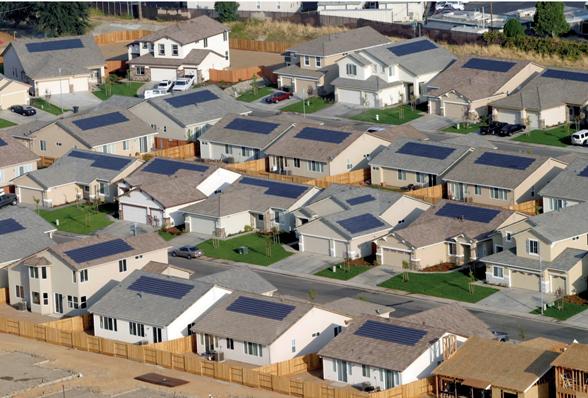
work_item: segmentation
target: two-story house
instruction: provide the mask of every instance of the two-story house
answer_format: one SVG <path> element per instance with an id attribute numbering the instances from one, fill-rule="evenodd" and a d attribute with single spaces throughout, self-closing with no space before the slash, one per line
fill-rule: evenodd
<path id="1" fill-rule="evenodd" d="M 588 160 L 578 157 L 570 163 L 566 169 L 562 171 L 542 189 L 538 192 L 542 198 L 544 212 L 554 211 L 588 201 Z"/>
<path id="2" fill-rule="evenodd" d="M 20 176 L 26 173 L 37 169 L 37 162 L 40 157 L 22 145 L 15 139 L 9 135 L 4 133 L 0 133 L 0 191 L 9 192 L 10 190 L 11 181 Z"/>
<path id="3" fill-rule="evenodd" d="M 200 16 L 188 21 L 176 23 L 133 42 L 128 45 L 128 62 L 131 80 L 148 81 L 175 80 L 176 78 L 190 75 L 196 77 L 196 83 L 209 80 L 209 69 L 224 69 L 230 66 L 229 43 L 229 28 L 207 16 Z"/>
<path id="4" fill-rule="evenodd" d="M 362 106 L 371 108 L 380 107 L 417 100 L 426 93 L 425 87 L 428 82 L 454 62 L 455 58 L 449 51 L 424 37 L 392 44 L 390 43 L 356 51 L 337 61 L 340 76 L 331 83 L 335 88 L 335 99 L 339 102 Z"/>

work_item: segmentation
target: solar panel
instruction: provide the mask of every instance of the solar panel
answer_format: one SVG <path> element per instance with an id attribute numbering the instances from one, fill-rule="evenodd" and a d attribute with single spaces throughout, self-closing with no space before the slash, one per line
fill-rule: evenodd
<path id="1" fill-rule="evenodd" d="M 294 199 L 298 198 L 301 195 L 307 190 L 307 187 L 280 182 L 258 179 L 249 177 L 245 177 L 240 180 L 241 185 L 242 184 L 250 185 L 267 188 L 264 194 L 270 195 Z"/>
<path id="2" fill-rule="evenodd" d="M 492 166 L 520 170 L 524 170 L 528 167 L 533 163 L 535 159 L 526 157 L 511 155 L 502 154 L 489 152 L 484 152 L 474 163 L 476 164 Z"/>
<path id="3" fill-rule="evenodd" d="M 254 120 L 250 120 L 242 118 L 237 118 L 228 123 L 225 128 L 233 130 L 244 131 L 255 133 L 263 134 L 267 135 L 274 131 L 280 125 L 276 123 L 264 122 Z"/>
<path id="4" fill-rule="evenodd" d="M 63 252 L 77 263 L 82 263 L 109 256 L 133 250 L 131 246 L 122 239 L 116 239 L 99 243 Z"/>
<path id="5" fill-rule="evenodd" d="M 349 205 L 353 206 L 373 201 L 376 199 L 370 194 L 366 194 L 368 195 L 365 195 L 349 199 L 345 200 Z"/>
<path id="6" fill-rule="evenodd" d="M 465 220 L 486 223 L 492 221 L 500 212 L 499 210 L 463 205 L 459 204 L 447 203 L 435 213 L 437 216 L 441 216 L 455 218 L 459 218 L 463 217 Z"/>
<path id="7" fill-rule="evenodd" d="M 145 276 L 141 276 L 129 285 L 128 289 L 130 290 L 176 299 L 181 299 L 193 289 L 193 285 L 167 280 Z"/>
<path id="8" fill-rule="evenodd" d="M 197 105 L 197 104 L 213 100 L 218 99 L 218 96 L 208 90 L 202 90 L 200 91 L 194 92 L 182 95 L 174 96 L 170 98 L 166 98 L 165 101 L 173 107 L 175 108 L 184 107 L 190 105 Z"/>
<path id="9" fill-rule="evenodd" d="M 0 139 L 0 147 L 2 146 L 6 146 L 7 144 L 4 140 Z"/>
<path id="10" fill-rule="evenodd" d="M 91 165 L 91 167 L 120 171 L 130 163 L 132 159 L 128 159 L 105 155 L 98 153 L 88 153 L 74 150 L 70 152 L 68 156 L 78 158 L 91 160 L 95 161 Z"/>
<path id="11" fill-rule="evenodd" d="M 277 303 L 269 301 L 247 297 L 240 296 L 227 307 L 227 310 L 233 312 L 276 320 L 282 320 L 288 316 L 295 308 L 294 306 L 281 303 Z"/>
<path id="12" fill-rule="evenodd" d="M 41 42 L 27 43 L 26 46 L 27 50 L 31 53 L 40 52 L 54 51 L 61 50 L 67 50 L 79 48 L 83 48 L 84 46 L 83 42 L 79 39 L 63 39 L 65 40 L 45 41 Z"/>
<path id="13" fill-rule="evenodd" d="M 548 69 L 540 76 L 550 78 L 575 81 L 584 82 L 588 82 L 588 73 L 560 70 L 552 69 Z"/>
<path id="14" fill-rule="evenodd" d="M 22 225 L 12 218 L 1 220 L 0 221 L 0 235 L 2 235 L 26 229 Z"/>
<path id="15" fill-rule="evenodd" d="M 385 224 L 373 215 L 367 213 L 361 215 L 342 220 L 337 222 L 339 225 L 348 231 L 353 234 L 369 230 L 374 228 L 383 227 Z"/>
<path id="16" fill-rule="evenodd" d="M 436 159 L 441 160 L 445 159 L 455 151 L 455 148 L 444 147 L 435 145 L 418 143 L 414 142 L 408 142 L 396 151 L 396 153 L 411 155 L 428 158 Z"/>
<path id="17" fill-rule="evenodd" d="M 588 166 L 582 170 L 578 175 L 584 177 L 588 177 Z"/>
<path id="18" fill-rule="evenodd" d="M 404 345 L 413 346 L 417 344 L 428 332 L 422 330 L 400 326 L 371 320 L 367 320 L 355 331 L 355 335 Z"/>
<path id="19" fill-rule="evenodd" d="M 515 62 L 511 62 L 495 60 L 486 59 L 478 58 L 472 58 L 461 67 L 465 68 L 474 69 L 495 72 L 499 72 L 503 73 L 508 71 L 517 64 Z"/>
<path id="20" fill-rule="evenodd" d="M 156 174 L 167 175 L 169 176 L 175 174 L 179 170 L 186 170 L 199 172 L 203 172 L 208 171 L 209 167 L 205 165 L 196 163 L 192 164 L 186 163 L 165 159 L 156 158 L 144 167 L 143 171 Z"/>
<path id="21" fill-rule="evenodd" d="M 421 40 L 413 42 L 410 43 L 402 44 L 390 47 L 387 49 L 397 56 L 403 56 L 435 49 L 438 47 L 432 42 L 427 40 Z"/>
<path id="22" fill-rule="evenodd" d="M 94 129 L 124 122 L 128 121 L 128 118 L 119 112 L 113 112 L 105 114 L 96 116 L 77 120 L 73 121 L 76 126 L 82 130 L 87 130 Z"/>
<path id="23" fill-rule="evenodd" d="M 304 139 L 314 141 L 324 142 L 328 143 L 339 144 L 352 134 L 351 133 L 339 131 L 316 128 L 309 127 L 305 127 L 299 132 L 295 136 L 295 138 Z"/>

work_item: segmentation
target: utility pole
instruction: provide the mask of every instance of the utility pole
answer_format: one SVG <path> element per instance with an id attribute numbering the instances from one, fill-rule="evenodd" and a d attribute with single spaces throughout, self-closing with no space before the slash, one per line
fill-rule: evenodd
<path id="1" fill-rule="evenodd" d="M 540 312 L 543 317 L 544 314 L 544 306 L 543 287 L 543 273 L 541 256 L 539 253 L 539 260 L 540 280 L 540 296 L 541 308 Z"/>

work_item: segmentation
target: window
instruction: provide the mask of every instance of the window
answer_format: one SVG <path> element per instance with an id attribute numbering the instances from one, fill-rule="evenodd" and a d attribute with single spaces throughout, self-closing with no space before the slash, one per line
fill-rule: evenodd
<path id="1" fill-rule="evenodd" d="M 368 378 L 370 377 L 370 367 L 367 365 L 362 365 L 362 376 Z"/>
<path id="2" fill-rule="evenodd" d="M 102 145 L 102 152 L 105 153 L 113 153 L 114 151 L 114 145 L 112 144 Z"/>
<path id="3" fill-rule="evenodd" d="M 14 170 L 16 177 L 20 176 L 28 172 L 32 171 L 32 165 L 30 164 L 26 165 L 24 165 L 16 167 L 15 168 Z"/>
<path id="4" fill-rule="evenodd" d="M 153 342 L 156 343 L 162 342 L 162 329 L 157 327 L 153 327 L 152 332 L 153 330 Z"/>
<path id="5" fill-rule="evenodd" d="M 231 338 L 226 338 L 226 349 L 234 350 L 234 340 Z"/>
<path id="6" fill-rule="evenodd" d="M 346 166 L 348 170 L 351 170 L 353 167 L 353 165 L 351 161 L 349 160 L 348 159 Z"/>
<path id="7" fill-rule="evenodd" d="M 315 64 L 317 68 L 321 67 L 321 63 L 322 61 L 320 57 L 316 57 L 315 60 Z"/>
<path id="8" fill-rule="evenodd" d="M 551 208 L 551 209 L 555 211 L 560 210 L 567 207 L 567 202 L 564 200 L 560 199 L 550 198 L 549 200 Z"/>
<path id="9" fill-rule="evenodd" d="M 40 150 L 42 151 L 46 151 L 47 149 L 47 142 L 44 140 L 40 140 L 39 142 L 40 146 Z"/>
<path id="10" fill-rule="evenodd" d="M 78 304 L 78 297 L 74 296 L 68 295 L 68 307 L 74 309 L 78 309 L 79 305 Z"/>
<path id="11" fill-rule="evenodd" d="M 305 66 L 309 66 L 310 64 L 310 57 L 308 56 L 304 56 L 304 64 Z"/>
<path id="12" fill-rule="evenodd" d="M 241 147 L 241 155 L 245 157 L 248 156 L 249 156 L 249 148 L 245 147 Z"/>
<path id="13" fill-rule="evenodd" d="M 388 74 L 389 76 L 393 76 L 394 74 L 394 70 L 393 66 L 390 66 L 388 69 Z"/>
<path id="14" fill-rule="evenodd" d="M 232 146 L 227 144 L 225 144 L 225 153 L 228 154 L 232 154 Z"/>
<path id="15" fill-rule="evenodd" d="M 403 170 L 398 170 L 397 173 L 398 180 L 402 181 L 406 180 L 406 172 Z"/>
<path id="16" fill-rule="evenodd" d="M 29 270 L 30 278 L 37 279 L 39 278 L 38 269 L 39 268 L 33 267 L 29 267 Z"/>
<path id="17" fill-rule="evenodd" d="M 499 278 L 501 279 L 504 277 L 503 272 L 504 272 L 504 268 L 499 266 L 493 266 L 493 275 L 495 278 Z"/>
<path id="18" fill-rule="evenodd" d="M 300 160 L 299 158 L 295 158 L 293 159 L 294 167 L 299 168 L 300 168 Z"/>
<path id="19" fill-rule="evenodd" d="M 503 189 L 497 188 L 491 188 L 491 198 L 494 199 L 503 200 L 507 200 L 507 191 Z"/>
<path id="20" fill-rule="evenodd" d="M 148 42 L 142 42 L 141 45 L 142 43 L 142 48 L 144 49 L 148 49 Z"/>
<path id="21" fill-rule="evenodd" d="M 482 194 L 481 190 L 481 186 L 477 185 L 474 186 L 475 195 L 481 196 L 480 195 Z"/>
<path id="22" fill-rule="evenodd" d="M 140 76 L 146 75 L 145 74 L 145 67 L 143 66 L 136 66 L 135 71 L 135 75 Z"/>
<path id="23" fill-rule="evenodd" d="M 128 140 L 124 140 L 123 143 L 123 150 L 128 150 L 129 148 L 129 142 Z"/>
<path id="24" fill-rule="evenodd" d="M 24 287 L 19 285 L 16 285 L 16 297 L 19 298 L 24 298 Z"/>
<path id="25" fill-rule="evenodd" d="M 416 182 L 419 183 L 426 183 L 426 175 L 422 173 L 417 172 L 416 175 Z"/>
<path id="26" fill-rule="evenodd" d="M 253 356 L 257 356 L 261 357 L 263 356 L 262 352 L 262 348 L 261 344 L 254 343 L 248 342 L 244 342 L 244 348 L 245 354 Z"/>
<path id="27" fill-rule="evenodd" d="M 357 66 L 353 64 L 347 64 L 346 67 L 346 71 L 347 75 L 349 75 L 353 76 L 357 75 Z"/>
<path id="28" fill-rule="evenodd" d="M 80 282 L 84 282 L 88 281 L 88 270 L 86 269 L 80 271 Z"/>
<path id="29" fill-rule="evenodd" d="M 178 56 L 179 54 L 179 52 L 178 45 L 174 44 L 172 46 L 172 56 Z"/>
<path id="30" fill-rule="evenodd" d="M 340 334 L 342 330 L 342 326 L 335 326 L 333 330 L 334 332 L 334 337 L 335 337 L 339 334 Z"/>
<path id="31" fill-rule="evenodd" d="M 165 45 L 163 44 L 159 44 L 158 47 L 158 54 L 161 55 L 165 55 Z"/>
<path id="32" fill-rule="evenodd" d="M 539 250 L 538 241 L 536 240 L 529 239 L 528 242 L 528 253 L 531 254 L 537 255 L 539 254 Z"/>
<path id="33" fill-rule="evenodd" d="M 80 299 L 80 308 L 82 308 L 82 309 L 87 307 L 87 301 L 86 296 L 81 296 Z"/>
<path id="34" fill-rule="evenodd" d="M 73 283 L 76 283 L 77 281 L 76 276 L 76 272 L 74 269 L 72 272 L 72 279 Z"/>
<path id="35" fill-rule="evenodd" d="M 144 325 L 140 323 L 130 322 L 129 323 L 129 333 L 132 335 L 141 337 L 145 337 L 144 329 Z"/>
<path id="36" fill-rule="evenodd" d="M 32 292 L 32 300 L 33 304 L 41 305 L 40 304 L 40 296 L 39 292 Z"/>
<path id="37" fill-rule="evenodd" d="M 41 278 L 43 279 L 47 279 L 47 269 L 44 265 L 42 268 L 41 266 Z"/>
<path id="38" fill-rule="evenodd" d="M 121 259 L 123 260 L 119 260 L 119 272 L 126 272 L 127 270 L 127 263 L 126 259 Z"/>
<path id="39" fill-rule="evenodd" d="M 308 164 L 308 168 L 310 171 L 317 172 L 324 172 L 324 163 L 319 162 L 315 161 L 309 161 Z"/>
<path id="40" fill-rule="evenodd" d="M 296 341 L 297 340 L 293 339 L 291 341 L 291 352 L 294 353 L 296 352 Z"/>
<path id="41" fill-rule="evenodd" d="M 448 242 L 448 251 L 449 255 L 454 256 L 458 255 L 457 254 L 456 247 L 456 243 L 454 242 Z"/>
<path id="42" fill-rule="evenodd" d="M 512 233 L 510 232 L 505 232 L 505 240 L 510 242 L 512 239 Z"/>
<path id="43" fill-rule="evenodd" d="M 43 293 L 43 305 L 47 305 L 49 304 L 48 297 L 48 293 Z"/>
<path id="44" fill-rule="evenodd" d="M 107 184 L 107 182 L 99 181 L 98 180 L 99 190 L 99 195 L 102 196 L 107 196 L 109 192 L 108 182 Z"/>
<path id="45" fill-rule="evenodd" d="M 100 316 L 100 328 L 107 330 L 113 331 L 117 331 L 117 320 L 109 317 Z"/>
<path id="46" fill-rule="evenodd" d="M 229 32 L 225 31 L 223 33 L 223 41 L 227 41 L 228 39 L 228 33 Z"/>
<path id="47" fill-rule="evenodd" d="M 229 52 L 227 51 L 225 51 L 225 60 L 229 60 Z"/>
<path id="48" fill-rule="evenodd" d="M 208 38 L 204 38 L 203 41 L 203 45 L 205 48 L 208 47 Z"/>

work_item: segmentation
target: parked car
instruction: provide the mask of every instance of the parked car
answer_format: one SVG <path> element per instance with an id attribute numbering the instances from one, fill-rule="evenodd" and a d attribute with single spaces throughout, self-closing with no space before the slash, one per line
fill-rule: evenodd
<path id="1" fill-rule="evenodd" d="M 153 89 L 151 90 L 145 90 L 143 96 L 144 94 L 144 99 L 147 99 L 162 96 L 167 95 L 170 93 L 166 90 L 162 89 Z"/>
<path id="2" fill-rule="evenodd" d="M 192 80 L 188 78 L 179 78 L 174 82 L 173 86 L 172 91 L 185 91 L 191 88 L 192 86 Z"/>
<path id="3" fill-rule="evenodd" d="M 156 88 L 158 90 L 165 90 L 166 92 L 171 90 L 173 85 L 173 82 L 170 80 L 164 80 L 160 82 L 159 82 Z"/>
<path id="4" fill-rule="evenodd" d="M 196 246 L 190 245 L 186 245 L 172 250 L 171 255 L 174 257 L 178 256 L 183 257 L 190 259 L 200 257 L 202 254 L 201 250 Z"/>
<path id="5" fill-rule="evenodd" d="M 487 125 L 489 126 L 481 126 L 480 129 L 480 134 L 483 135 L 493 135 L 495 134 L 503 128 L 507 123 L 492 121 Z"/>
<path id="6" fill-rule="evenodd" d="M 580 130 L 576 132 L 571 135 L 571 143 L 574 145 L 588 145 L 588 129 L 583 129 L 585 130 Z"/>
<path id="7" fill-rule="evenodd" d="M 505 136 L 511 136 L 514 134 L 524 130 L 527 126 L 520 124 L 506 124 L 499 130 L 495 133 L 497 135 L 502 137 Z"/>
<path id="8" fill-rule="evenodd" d="M 17 203 L 17 197 L 15 194 L 9 193 L 0 193 L 0 208 L 10 205 L 16 205 Z"/>
<path id="9" fill-rule="evenodd" d="M 289 92 L 277 92 L 265 98 L 265 102 L 268 103 L 274 103 L 274 104 L 288 99 L 292 97 L 293 94 Z"/>
<path id="10" fill-rule="evenodd" d="M 504 342 L 509 341 L 509 337 L 507 333 L 498 331 L 492 331 L 492 333 L 494 336 L 494 338 L 500 342 Z"/>
<path id="11" fill-rule="evenodd" d="M 15 113 L 25 116 L 32 116 L 36 114 L 36 109 L 30 106 L 28 106 L 14 105 L 10 107 L 10 110 Z"/>

